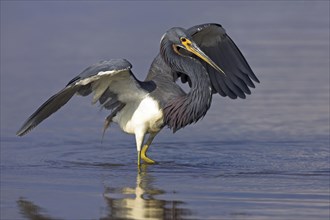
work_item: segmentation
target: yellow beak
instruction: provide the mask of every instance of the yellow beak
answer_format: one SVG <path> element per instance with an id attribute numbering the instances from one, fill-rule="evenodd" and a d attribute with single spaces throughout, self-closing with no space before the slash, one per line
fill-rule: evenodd
<path id="1" fill-rule="evenodd" d="M 181 41 L 183 46 L 190 52 L 194 54 L 206 62 L 215 69 L 219 72 L 225 75 L 226 76 L 225 72 L 214 62 L 195 44 L 197 43 L 192 42 L 189 40 L 185 38 L 185 41 Z"/>

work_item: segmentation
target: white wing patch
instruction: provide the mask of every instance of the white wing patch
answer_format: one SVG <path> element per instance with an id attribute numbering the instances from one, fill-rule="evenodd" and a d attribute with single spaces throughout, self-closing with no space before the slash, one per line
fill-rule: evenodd
<path id="1" fill-rule="evenodd" d="M 87 78 L 80 80 L 74 84 L 80 86 L 84 85 L 91 84 L 92 88 L 93 94 L 92 104 L 95 104 L 106 90 L 108 88 L 118 94 L 122 101 L 123 100 L 133 99 L 131 97 L 134 93 L 134 88 L 136 88 L 135 82 L 126 79 L 130 79 L 130 75 L 129 71 L 121 70 L 113 70 L 109 71 L 102 71 L 97 74 Z M 130 90 L 132 92 L 126 92 Z"/>
<path id="2" fill-rule="evenodd" d="M 109 71 L 102 71 L 97 74 L 87 78 L 80 80 L 74 84 L 77 85 L 86 85 L 97 80 L 101 78 L 102 76 L 107 75 L 111 76 L 116 74 L 120 72 L 122 72 L 122 70 L 113 70 Z"/>
<path id="3" fill-rule="evenodd" d="M 104 79 L 100 80 L 98 80 L 92 83 L 92 89 L 94 93 L 92 101 L 92 104 L 95 104 L 100 98 L 107 88 L 108 88 L 111 81 L 110 77 L 104 77 Z"/>

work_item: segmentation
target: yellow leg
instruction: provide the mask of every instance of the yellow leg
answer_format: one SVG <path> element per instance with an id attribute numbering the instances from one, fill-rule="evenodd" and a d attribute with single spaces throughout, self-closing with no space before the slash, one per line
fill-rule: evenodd
<path id="1" fill-rule="evenodd" d="M 150 145 L 147 145 L 147 144 L 143 146 L 141 152 L 141 159 L 145 162 L 149 164 L 155 164 L 156 162 L 148 157 L 147 157 L 146 153 Z"/>
<path id="2" fill-rule="evenodd" d="M 138 151 L 138 167 L 140 167 L 141 163 L 141 151 Z"/>

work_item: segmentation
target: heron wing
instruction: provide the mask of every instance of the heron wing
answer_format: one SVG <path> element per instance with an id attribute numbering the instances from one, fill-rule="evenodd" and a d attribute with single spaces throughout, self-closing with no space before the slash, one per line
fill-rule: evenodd
<path id="1" fill-rule="evenodd" d="M 209 23 L 195 26 L 190 28 L 187 30 L 193 39 L 204 52 L 206 54 L 226 73 L 226 77 L 217 71 L 205 62 L 201 60 L 201 62 L 208 72 L 211 80 L 213 93 L 218 93 L 222 96 L 228 96 L 233 99 L 238 97 L 245 98 L 245 94 L 251 94 L 249 87 L 255 88 L 253 81 L 259 83 L 258 79 L 253 72 L 243 55 L 230 37 L 226 33 L 225 29 L 221 25 Z"/>
<path id="2" fill-rule="evenodd" d="M 43 104 L 30 116 L 17 133 L 18 137 L 27 133 L 52 114 L 58 110 L 70 100 L 74 94 L 86 96 L 93 93 L 93 98 L 92 103 L 99 101 L 102 106 L 108 109 L 112 109 L 142 97 L 148 92 L 141 88 L 140 83 L 134 76 L 130 70 L 132 66 L 127 60 L 121 59 L 115 59 L 117 60 L 102 61 L 87 68 L 80 74 L 69 82 L 66 87 L 51 97 Z"/>

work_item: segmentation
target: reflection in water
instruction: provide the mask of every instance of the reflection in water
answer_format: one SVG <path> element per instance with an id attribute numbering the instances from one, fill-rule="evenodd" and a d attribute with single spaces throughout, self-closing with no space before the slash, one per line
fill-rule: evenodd
<path id="1" fill-rule="evenodd" d="M 166 194 L 165 191 L 153 187 L 154 177 L 147 173 L 147 165 L 142 165 L 140 172 L 137 172 L 136 187 L 131 188 L 129 187 L 118 187 L 114 188 L 106 186 L 103 195 L 104 199 L 105 199 L 108 212 L 107 216 L 98 218 L 101 220 L 120 219 L 145 219 L 149 220 L 156 219 L 184 219 L 184 216 L 192 215 L 190 210 L 181 207 L 184 203 L 180 201 L 172 201 L 157 199 L 157 196 Z M 48 220 L 59 219 L 46 214 L 44 209 L 24 198 L 20 198 L 17 202 L 18 207 L 23 217 L 30 220 Z"/>
<path id="2" fill-rule="evenodd" d="M 147 173 L 147 165 L 143 165 L 137 175 L 136 183 L 136 187 L 134 188 L 125 187 L 117 189 L 117 188 L 106 187 L 104 197 L 108 205 L 109 209 L 109 215 L 101 220 L 112 219 L 182 219 L 186 216 L 192 214 L 189 210 L 179 207 L 184 203 L 179 201 L 169 201 L 157 199 L 156 197 L 165 193 L 163 190 L 155 188 L 153 186 L 154 177 Z"/>
<path id="3" fill-rule="evenodd" d="M 42 213 L 43 211 L 43 209 L 36 205 L 34 203 L 23 198 L 20 198 L 17 202 L 20 212 L 24 217 L 30 220 L 50 220 L 55 219 L 48 216 L 47 215 Z"/>

